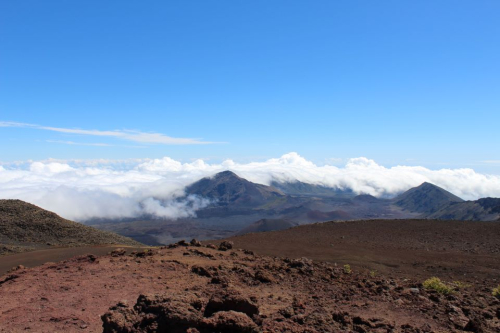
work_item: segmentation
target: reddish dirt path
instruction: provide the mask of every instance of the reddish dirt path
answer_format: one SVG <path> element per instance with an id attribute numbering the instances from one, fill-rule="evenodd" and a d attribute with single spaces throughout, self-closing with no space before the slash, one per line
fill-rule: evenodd
<path id="1" fill-rule="evenodd" d="M 63 260 L 67 260 L 73 257 L 86 254 L 93 254 L 97 256 L 104 255 L 115 249 L 120 247 L 129 249 L 130 251 L 144 249 L 142 248 L 129 248 L 116 245 L 110 246 L 93 246 L 64 248 L 54 248 L 10 255 L 0 256 L 0 277 L 5 274 L 14 267 L 21 265 L 28 267 L 33 267 L 41 265 L 48 262 L 58 262 Z"/>

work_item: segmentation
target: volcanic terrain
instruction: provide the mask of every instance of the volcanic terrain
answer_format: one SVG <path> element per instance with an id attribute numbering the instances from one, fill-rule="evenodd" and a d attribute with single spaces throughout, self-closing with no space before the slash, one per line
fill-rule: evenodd
<path id="1" fill-rule="evenodd" d="M 500 223 L 413 220 L 375 221 L 333 222 L 295 227 L 287 230 L 242 235 L 216 245 L 192 241 L 144 251 L 116 250 L 105 256 L 85 255 L 57 263 L 49 263 L 33 268 L 18 267 L 0 278 L 0 332 L 34 331 L 39 332 L 323 332 L 496 332 L 500 329 L 500 300 L 491 293 L 499 285 L 500 239 Z M 424 280 L 434 276 L 440 278 L 446 287 L 444 291 L 424 286 Z"/>
<path id="2" fill-rule="evenodd" d="M 333 188 L 300 182 L 271 182 L 271 186 L 253 183 L 228 170 L 209 177 L 204 178 L 186 187 L 185 192 L 186 196 L 195 196 L 209 200 L 210 204 L 196 211 L 196 217 L 171 220 L 145 216 L 125 221 L 110 220 L 86 221 L 86 223 L 100 229 L 118 233 L 149 245 L 165 245 L 184 239 L 196 238 L 201 240 L 226 238 L 238 234 L 261 231 L 279 230 L 289 226 L 334 220 L 338 221 L 374 219 L 402 219 L 425 218 L 453 220 L 495 221 L 500 219 L 500 198 L 486 198 L 473 201 L 465 201 L 442 188 L 430 183 L 424 183 L 392 198 L 374 196 L 366 194 L 357 195 L 353 191 L 346 188 Z"/>
<path id="3" fill-rule="evenodd" d="M 78 223 L 64 219 L 54 213 L 20 200 L 0 200 L 0 255 L 5 254 L 22 252 L 54 247 L 78 247 L 88 245 L 116 244 L 130 246 L 140 246 L 141 244 L 129 238 L 112 233 L 103 231 Z"/>

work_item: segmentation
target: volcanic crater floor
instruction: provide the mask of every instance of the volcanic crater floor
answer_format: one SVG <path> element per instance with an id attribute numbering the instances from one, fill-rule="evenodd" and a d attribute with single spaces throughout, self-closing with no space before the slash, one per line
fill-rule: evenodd
<path id="1" fill-rule="evenodd" d="M 57 263 L 49 263 L 33 268 L 19 267 L 0 278 L 0 332 L 211 332 L 498 332 L 500 328 L 500 300 L 492 295 L 490 286 L 479 284 L 449 284 L 453 291 L 447 295 L 423 288 L 421 279 L 400 278 L 324 262 L 319 262 L 306 258 L 287 258 L 258 255 L 249 250 L 231 248 L 231 243 L 224 243 L 220 246 L 182 243 L 134 253 L 118 249 L 105 256 L 84 255 Z"/>

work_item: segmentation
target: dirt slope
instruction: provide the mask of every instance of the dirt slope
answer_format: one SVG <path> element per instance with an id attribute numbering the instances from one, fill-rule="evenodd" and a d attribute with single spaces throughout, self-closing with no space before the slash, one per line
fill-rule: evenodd
<path id="1" fill-rule="evenodd" d="M 326 261 L 339 264 L 349 264 L 364 270 L 376 270 L 385 274 L 395 274 L 399 276 L 412 277 L 416 276 L 422 279 L 435 275 L 469 280 L 480 279 L 497 279 L 500 274 L 500 224 L 496 222 L 478 222 L 427 220 L 371 220 L 365 221 L 331 222 L 304 225 L 285 230 L 256 234 L 250 234 L 229 238 L 237 247 L 249 249 L 263 255 L 284 256 L 296 258 L 304 256 L 315 260 Z"/>
<path id="2" fill-rule="evenodd" d="M 473 331 L 478 332 L 494 332 L 499 329 L 500 303 L 486 286 L 478 285 L 456 290 L 449 296 L 425 290 L 418 280 L 371 276 L 355 269 L 351 272 L 327 263 L 315 263 L 308 259 L 289 259 L 258 256 L 249 251 L 237 250 L 224 251 L 193 246 L 178 246 L 131 255 L 120 253 L 105 257 L 84 256 L 56 264 L 52 263 L 28 270 L 20 269 L 0 279 L 0 332 L 34 331 L 39 332 L 156 332 L 164 330 L 170 332 L 449 332 Z"/>
<path id="3" fill-rule="evenodd" d="M 19 332 L 27 330 L 39 332 L 158 332 L 167 327 L 169 332 L 412 332 L 500 332 L 500 300 L 491 293 L 499 285 L 500 267 L 500 223 L 414 220 L 388 221 L 375 220 L 308 225 L 281 231 L 246 235 L 233 238 L 234 244 L 224 242 L 219 246 L 183 243 L 133 254 L 116 250 L 113 254 L 100 257 L 88 255 L 29 269 L 21 267 L 0 278 L 0 332 Z M 450 290 L 448 295 L 425 288 L 422 283 L 430 276 L 438 276 Z M 343 264 L 351 264 L 350 270 Z"/>
<path id="4" fill-rule="evenodd" d="M 3 254 L 21 252 L 55 246 L 66 246 L 64 247 L 105 244 L 117 244 L 135 246 L 139 246 L 141 244 L 129 238 L 108 232 L 104 232 L 94 228 L 62 218 L 56 214 L 20 200 L 0 200 L 0 255 Z"/>
<path id="5" fill-rule="evenodd" d="M 283 219 L 262 219 L 258 221 L 239 231 L 238 234 L 242 234 L 262 232 L 266 232 L 270 231 L 281 230 L 293 227 L 297 225 L 296 223 Z"/>

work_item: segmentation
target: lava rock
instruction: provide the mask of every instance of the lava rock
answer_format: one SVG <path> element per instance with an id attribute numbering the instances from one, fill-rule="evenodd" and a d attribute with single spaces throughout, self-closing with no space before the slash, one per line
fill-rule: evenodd
<path id="1" fill-rule="evenodd" d="M 234 244 L 232 241 L 225 241 L 221 242 L 218 249 L 221 251 L 226 251 L 232 249 Z"/>

